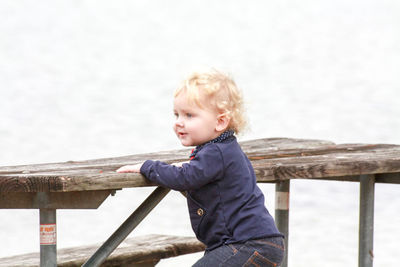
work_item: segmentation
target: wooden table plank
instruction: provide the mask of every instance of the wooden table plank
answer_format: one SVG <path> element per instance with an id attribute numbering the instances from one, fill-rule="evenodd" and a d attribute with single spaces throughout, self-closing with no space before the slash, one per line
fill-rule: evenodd
<path id="1" fill-rule="evenodd" d="M 139 236 L 134 238 L 126 239 L 110 256 L 101 266 L 130 266 L 135 263 L 158 261 L 162 259 L 203 251 L 206 247 L 194 237 L 159 235 L 153 235 Z M 65 248 L 58 250 L 58 255 L 57 266 L 62 267 L 74 267 L 81 266 L 97 249 L 101 244 L 90 245 L 71 248 Z M 0 267 L 38 267 L 40 257 L 39 253 L 29 253 L 25 254 L 2 258 L 0 260 Z"/>
<path id="2" fill-rule="evenodd" d="M 268 138 L 241 142 L 241 146 L 252 162 L 259 182 L 269 182 L 296 178 L 307 179 L 324 178 L 365 174 L 392 173 L 400 172 L 400 146 L 387 144 L 341 144 L 337 145 L 329 141 L 300 139 L 278 138 Z M 148 159 L 160 160 L 170 162 L 186 161 L 191 149 L 176 150 L 126 156 L 122 157 L 98 159 L 82 161 L 71 161 L 60 163 L 41 164 L 0 167 L 0 192 L 59 192 L 112 189 L 147 186 L 153 185 L 139 174 L 129 173 L 121 174 L 114 172 L 118 167 L 128 164 L 133 164 Z"/>

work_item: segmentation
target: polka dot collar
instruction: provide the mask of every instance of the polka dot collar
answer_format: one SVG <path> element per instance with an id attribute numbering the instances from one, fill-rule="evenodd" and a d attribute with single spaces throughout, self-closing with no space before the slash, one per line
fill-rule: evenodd
<path id="1" fill-rule="evenodd" d="M 226 140 L 234 135 L 234 131 L 232 130 L 228 130 L 224 132 L 221 135 L 216 138 L 209 141 L 203 144 L 196 146 L 197 147 L 193 149 L 190 156 L 190 160 L 192 160 L 201 149 L 206 145 L 212 143 L 220 143 Z"/>

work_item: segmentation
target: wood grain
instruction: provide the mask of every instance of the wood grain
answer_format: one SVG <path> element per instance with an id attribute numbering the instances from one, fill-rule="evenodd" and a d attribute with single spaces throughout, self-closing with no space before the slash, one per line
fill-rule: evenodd
<path id="1" fill-rule="evenodd" d="M 203 251 L 206 247 L 194 237 L 185 237 L 162 235 L 147 235 L 133 238 L 127 239 L 113 252 L 101 266 L 103 267 L 116 266 L 130 266 L 135 263 L 152 262 L 157 262 L 161 259 L 192 253 Z M 77 267 L 82 265 L 97 249 L 102 244 L 94 244 L 96 245 L 83 246 L 71 248 L 58 249 L 57 266 L 62 267 Z M 40 257 L 39 253 L 30 253 L 27 254 L 3 258 L 0 258 L 0 267 L 35 267 L 39 266 L 39 261 Z"/>
<path id="2" fill-rule="evenodd" d="M 241 146 L 252 162 L 259 182 L 273 182 L 290 179 L 329 179 L 333 177 L 343 177 L 364 174 L 400 173 L 400 146 L 388 144 L 335 144 L 330 141 L 282 138 L 267 138 L 240 142 Z M 140 174 L 129 173 L 121 174 L 114 172 L 120 166 L 142 162 L 147 159 L 160 160 L 168 163 L 186 161 L 191 149 L 164 151 L 160 152 L 81 161 L 0 167 L 0 192 L 60 192 L 93 190 L 116 189 L 133 187 L 152 186 L 152 184 Z M 392 176 L 388 181 L 400 183 L 396 176 Z"/>

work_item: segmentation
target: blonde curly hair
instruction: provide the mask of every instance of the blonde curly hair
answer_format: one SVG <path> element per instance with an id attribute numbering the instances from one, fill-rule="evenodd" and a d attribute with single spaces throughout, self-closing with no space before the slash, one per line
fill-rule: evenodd
<path id="1" fill-rule="evenodd" d="M 190 74 L 174 92 L 174 97 L 176 97 L 183 92 L 185 93 L 189 101 L 198 105 L 199 107 L 204 108 L 204 103 L 216 109 L 218 113 L 225 114 L 231 119 L 227 129 L 232 130 L 237 134 L 241 133 L 245 128 L 247 123 L 245 118 L 242 94 L 238 87 L 236 85 L 232 78 L 225 74 L 213 69 L 214 70 L 203 72 L 197 72 Z"/>

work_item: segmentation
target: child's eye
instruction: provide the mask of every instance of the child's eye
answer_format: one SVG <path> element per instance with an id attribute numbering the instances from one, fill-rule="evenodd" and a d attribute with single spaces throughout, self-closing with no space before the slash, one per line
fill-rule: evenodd
<path id="1" fill-rule="evenodd" d="M 188 118 L 192 118 L 194 116 L 190 113 L 186 113 L 186 117 Z"/>
<path id="2" fill-rule="evenodd" d="M 177 118 L 178 118 L 178 113 L 174 112 L 174 117 Z"/>

